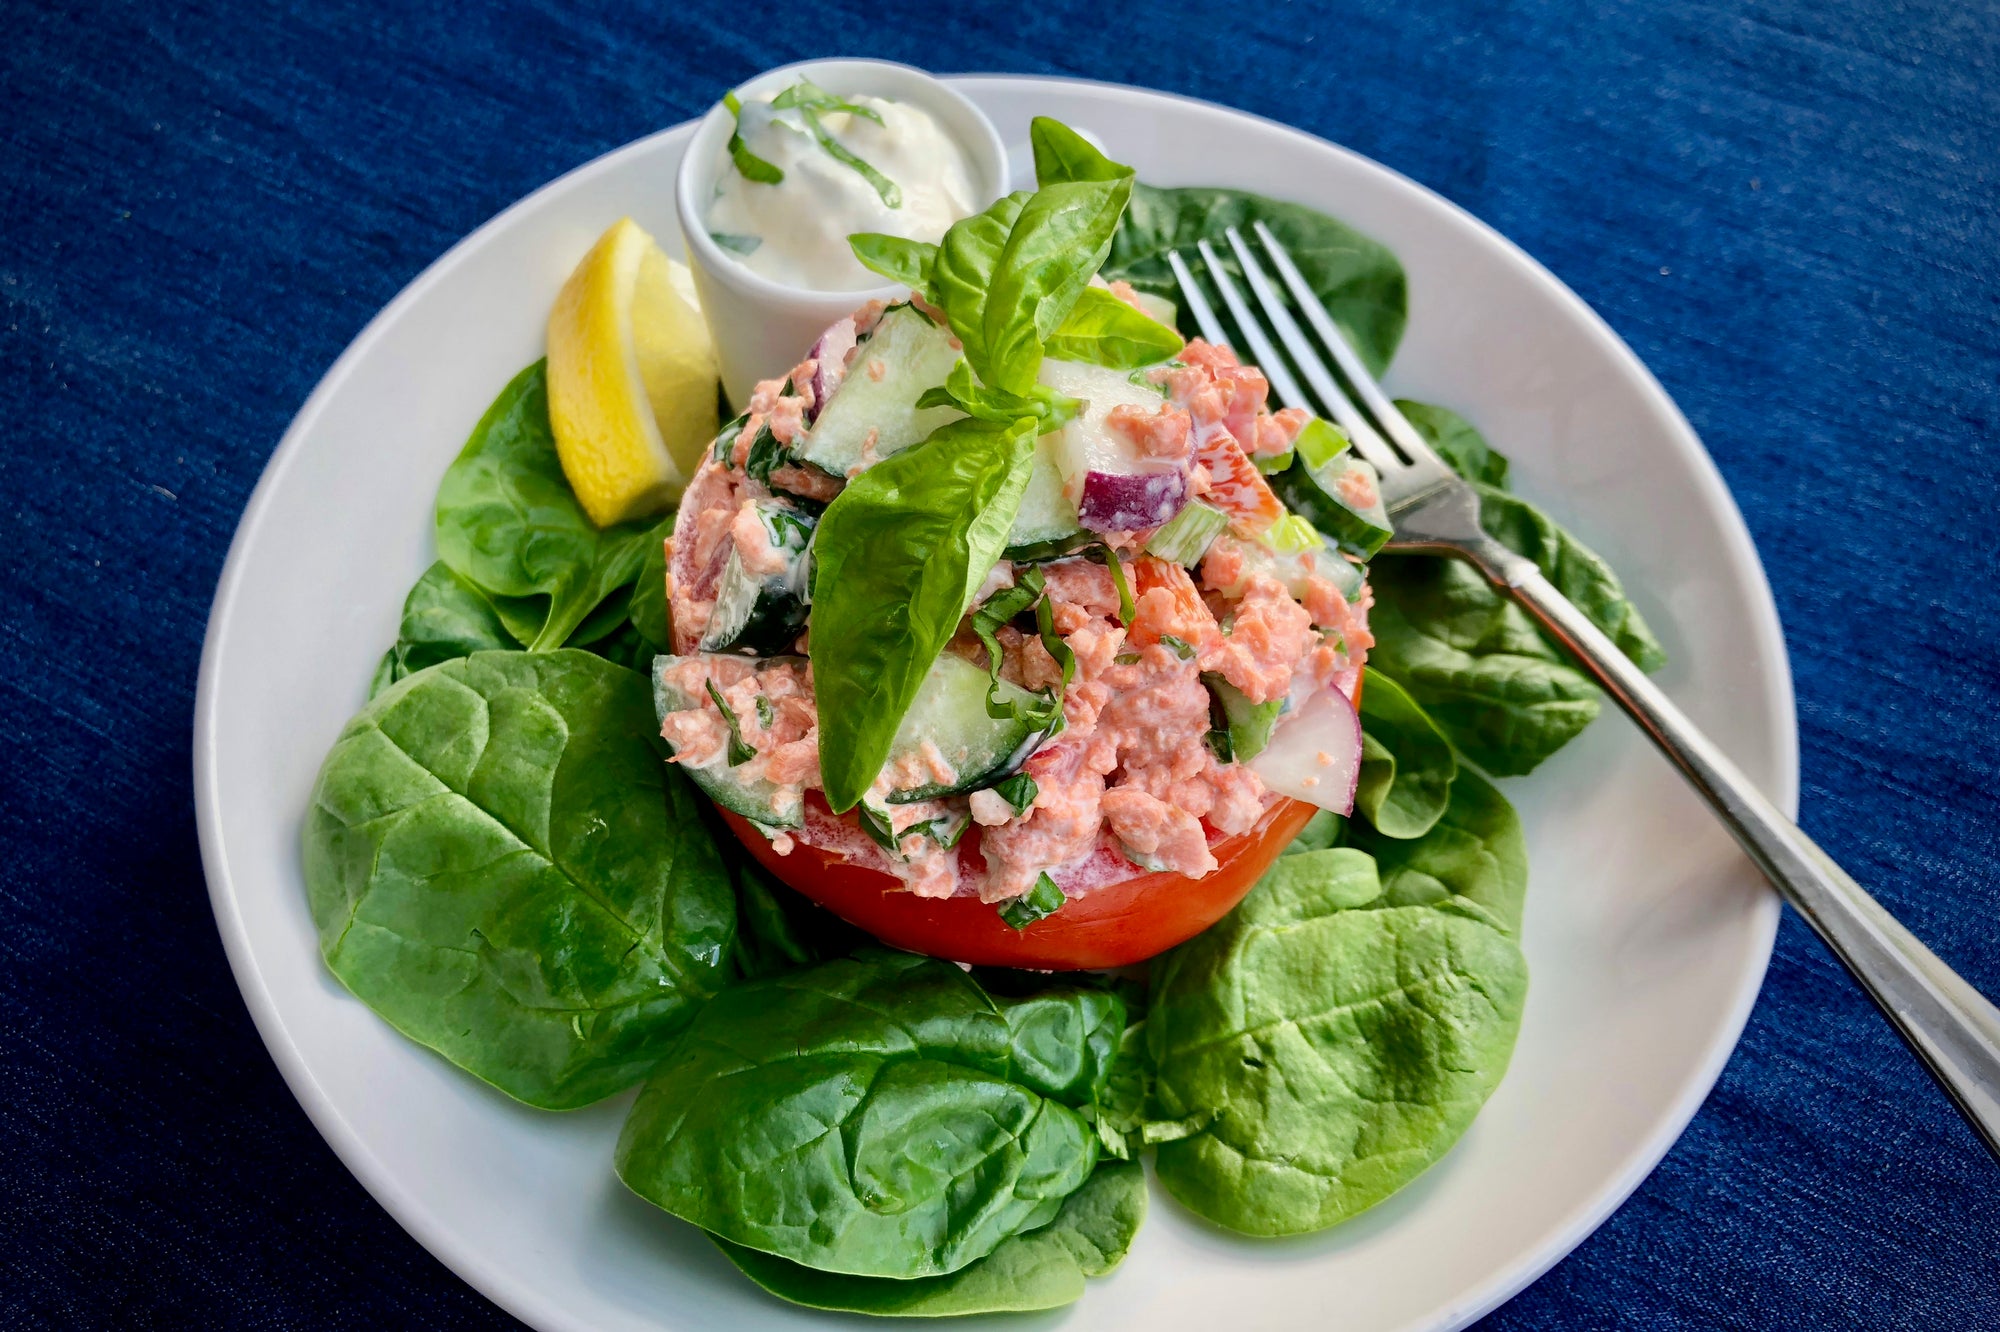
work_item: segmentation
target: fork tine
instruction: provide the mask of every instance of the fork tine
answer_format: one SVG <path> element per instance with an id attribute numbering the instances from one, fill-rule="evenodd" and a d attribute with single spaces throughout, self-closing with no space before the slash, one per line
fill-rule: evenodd
<path id="1" fill-rule="evenodd" d="M 1281 244 L 1261 220 L 1252 226 L 1295 299 L 1348 380 L 1384 431 L 1411 462 L 1443 467 L 1443 462 L 1385 394 Z"/>
<path id="2" fill-rule="evenodd" d="M 1228 346 L 1229 341 L 1220 322 L 1178 250 L 1168 250 L 1167 257 L 1186 302 L 1204 338 L 1213 345 Z"/>
<path id="3" fill-rule="evenodd" d="M 1244 271 L 1245 278 L 1285 348 L 1313 388 L 1322 408 L 1347 432 L 1357 452 L 1378 469 L 1401 467 L 1402 463 L 1364 414 L 1355 407 L 1292 317 L 1237 228 L 1231 227 L 1224 232 Z M 1269 368 L 1260 364 L 1271 379 Z"/>
<path id="4" fill-rule="evenodd" d="M 1282 405 L 1311 408 L 1312 404 L 1295 381 L 1259 322 L 1252 315 L 1247 304 L 1221 264 L 1209 242 L 1204 239 L 1196 242 L 1211 278 L 1216 285 L 1245 339 L 1250 345 L 1251 359 L 1262 370 Z"/>

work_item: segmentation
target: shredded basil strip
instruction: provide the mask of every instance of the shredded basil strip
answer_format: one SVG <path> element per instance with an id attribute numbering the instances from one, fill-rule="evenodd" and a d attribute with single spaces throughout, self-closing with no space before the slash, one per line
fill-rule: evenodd
<path id="1" fill-rule="evenodd" d="M 710 232 L 711 238 L 718 246 L 740 255 L 748 255 L 755 252 L 763 242 L 762 237 L 736 233 Z"/>
<path id="2" fill-rule="evenodd" d="M 899 187 L 867 162 L 839 143 L 823 125 L 816 110 L 810 106 L 801 106 L 800 113 L 821 148 L 835 159 L 861 175 L 875 190 L 886 207 L 899 210 L 902 205 L 902 195 Z"/>
<path id="3" fill-rule="evenodd" d="M 999 909 L 999 914 L 1005 924 L 1018 931 L 1052 914 L 1064 904 L 1066 897 L 1062 890 L 1045 871 L 1039 876 L 1035 885 L 1028 893 L 1004 903 Z"/>
<path id="4" fill-rule="evenodd" d="M 1039 786 L 1033 777 L 1024 772 L 1019 772 L 994 784 L 990 789 L 1007 801 L 1013 809 L 1016 816 L 1026 813 L 1033 804 L 1039 793 Z"/>
<path id="5" fill-rule="evenodd" d="M 1035 613 L 1038 628 L 1044 647 L 1063 669 L 1063 688 L 1064 692 L 1073 680 L 1076 664 L 1075 654 L 1053 627 L 1051 604 L 1045 596 L 1037 602 Z"/>
<path id="6" fill-rule="evenodd" d="M 804 79 L 775 95 L 771 104 L 774 109 L 794 109 L 849 113 L 871 120 L 879 126 L 884 124 L 881 114 L 874 109 L 838 96 Z"/>
<path id="7" fill-rule="evenodd" d="M 1088 553 L 1090 558 L 1107 566 L 1110 572 L 1118 593 L 1121 624 L 1129 628 L 1136 614 L 1134 600 L 1120 558 L 1107 544 L 1091 547 Z"/>
<path id="8" fill-rule="evenodd" d="M 864 802 L 856 806 L 857 820 L 865 833 L 879 846 L 892 854 L 900 857 L 899 840 L 887 816 Z"/>
<path id="9" fill-rule="evenodd" d="M 740 133 L 741 103 L 733 91 L 725 94 L 724 103 L 736 121 L 728 142 L 728 150 L 736 167 L 745 178 L 758 183 L 776 185 L 784 179 L 784 172 L 774 164 L 752 153 L 745 144 Z"/>
<path id="10" fill-rule="evenodd" d="M 972 629 L 989 656 L 989 688 L 986 705 L 989 716 L 999 720 L 1017 719 L 1039 728 L 1052 722 L 1061 713 L 1061 693 L 1044 689 L 1041 694 L 1042 704 L 1031 708 L 1001 701 L 997 694 L 1004 654 L 997 639 L 997 630 L 1043 598 L 1044 580 L 1040 570 L 1031 566 L 1023 570 L 1014 586 L 996 593 L 973 614 L 971 621 Z M 1065 688 L 1069 682 L 1074 660 L 1072 653 L 1064 677 Z M 1064 653 L 1070 652 L 1066 644 L 1060 644 Z M 1049 640 L 1044 630 L 1045 647 Z"/>
<path id="11" fill-rule="evenodd" d="M 730 737 L 727 752 L 727 765 L 734 767 L 753 759 L 757 752 L 743 741 L 738 718 L 711 677 L 706 683 L 707 692 L 718 708 L 726 724 Z"/>

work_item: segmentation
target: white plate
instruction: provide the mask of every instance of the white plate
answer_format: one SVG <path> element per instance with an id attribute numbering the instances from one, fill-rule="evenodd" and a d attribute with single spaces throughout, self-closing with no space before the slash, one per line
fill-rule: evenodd
<path id="1" fill-rule="evenodd" d="M 610 1171 L 611 1147 L 629 1096 L 564 1116 L 524 1109 L 395 1034 L 320 966 L 298 860 L 301 819 L 318 765 L 395 632 L 403 592 L 431 559 L 430 510 L 439 476 L 495 392 L 542 351 L 545 314 L 563 277 L 605 226 L 628 212 L 669 245 L 677 242 L 672 186 L 686 126 L 631 144 L 548 185 L 463 240 L 391 303 L 333 366 L 290 428 L 249 503 L 216 594 L 202 662 L 195 734 L 196 793 L 204 861 L 222 937 L 251 1013 L 292 1090 L 340 1157 L 393 1216 L 452 1269 L 514 1314 L 545 1332 L 800 1326 L 824 1320 L 761 1296 L 695 1232 L 628 1194 Z M 1778 913 L 1775 899 L 1636 729 L 1610 713 L 1534 777 L 1506 784 L 1526 820 L 1533 872 L 1524 941 L 1534 981 L 1512 1070 L 1472 1130 L 1446 1159 L 1404 1192 L 1351 1224 L 1295 1242 L 1245 1242 L 1204 1227 L 1160 1194 L 1129 1261 L 1070 1310 L 1024 1324 L 1082 1329 L 1452 1328 L 1505 1301 L 1579 1242 L 1639 1183 L 1683 1128 L 1733 1047 L 1764 972 Z M 1396 393 L 1460 408 L 1514 461 L 1519 485 L 1613 560 L 1673 656 L 1662 683 L 1787 811 L 1796 807 L 1796 746 L 1789 675 L 1775 612 L 1755 551 L 1719 476 L 1678 410 L 1610 329 L 1546 271 L 1466 213 L 1379 165 L 1282 126 L 1204 104 L 1113 86 L 1024 78 L 970 78 L 961 83 L 1017 145 L 1032 114 L 1047 113 L 1094 132 L 1149 183 L 1232 185 L 1301 201 L 1340 216 L 1397 251 L 1411 277 L 1410 327 L 1388 383 Z"/>

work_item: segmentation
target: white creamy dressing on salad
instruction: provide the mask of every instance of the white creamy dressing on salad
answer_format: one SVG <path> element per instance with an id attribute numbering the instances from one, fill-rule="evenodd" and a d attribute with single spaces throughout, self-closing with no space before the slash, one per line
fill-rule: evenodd
<path id="1" fill-rule="evenodd" d="M 882 124 L 860 114 L 842 111 L 820 112 L 819 125 L 843 148 L 892 183 L 901 196 L 899 206 L 891 207 L 868 177 L 820 144 L 801 111 L 771 107 L 772 94 L 743 102 L 736 127 L 744 148 L 783 173 L 782 181 L 767 184 L 748 178 L 726 157 L 707 218 L 708 229 L 725 251 L 752 271 L 788 285 L 813 290 L 862 290 L 885 281 L 854 259 L 847 237 L 855 232 L 878 232 L 935 244 L 954 222 L 978 210 L 968 154 L 929 113 L 907 104 L 865 95 L 843 95 L 844 100 L 879 114 Z"/>

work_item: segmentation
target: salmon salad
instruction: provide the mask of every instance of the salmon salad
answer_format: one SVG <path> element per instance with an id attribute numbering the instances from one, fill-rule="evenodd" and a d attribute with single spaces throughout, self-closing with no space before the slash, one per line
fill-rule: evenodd
<path id="1" fill-rule="evenodd" d="M 1143 871 L 1201 878 L 1218 867 L 1210 846 L 1251 831 L 1277 802 L 1291 798 L 1345 813 L 1351 806 L 1360 737 L 1351 705 L 1370 646 L 1365 565 L 1381 504 L 1366 464 L 1350 458 L 1337 429 L 1297 408 L 1272 409 L 1266 377 L 1226 348 L 1172 333 L 1172 313 L 1118 281 L 1089 288 L 1170 351 L 1138 367 L 1044 359 L 1037 385 L 1067 400 L 1060 420 L 1040 418 L 1025 491 L 1004 545 L 919 689 L 912 712 L 859 801 L 834 812 L 820 766 L 823 731 L 815 690 L 814 545 L 819 516 L 857 478 L 965 415 L 949 404 L 911 415 L 905 406 L 942 387 L 965 353 L 945 314 L 919 295 L 889 308 L 874 303 L 832 327 L 788 375 L 758 383 L 746 413 L 722 432 L 690 485 L 672 536 L 667 570 L 674 653 L 655 662 L 662 731 L 677 763 L 720 803 L 761 829 L 781 856 L 803 842 L 882 871 L 915 895 L 1014 902 L 1047 878 L 1068 899 Z M 1267 476 L 1296 466 L 1303 445 L 1316 490 L 1356 515 L 1344 545 L 1283 504 Z"/>

